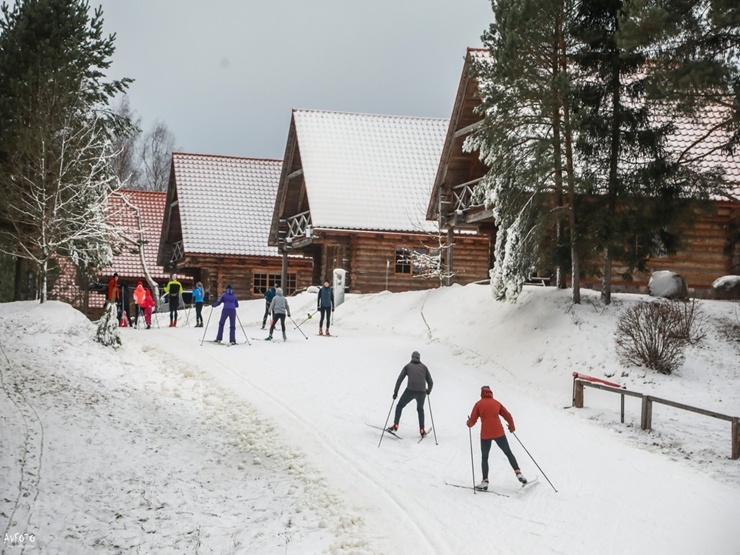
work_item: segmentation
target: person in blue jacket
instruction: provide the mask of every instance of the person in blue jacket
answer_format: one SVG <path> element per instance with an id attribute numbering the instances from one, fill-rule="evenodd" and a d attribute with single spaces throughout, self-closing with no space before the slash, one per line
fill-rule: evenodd
<path id="1" fill-rule="evenodd" d="M 222 343 L 224 326 L 228 316 L 230 321 L 230 345 L 236 345 L 236 337 L 235 326 L 236 310 L 239 306 L 237 298 L 233 292 L 231 285 L 226 286 L 226 290 L 212 306 L 216 307 L 223 304 L 223 307 L 219 323 L 217 337 L 213 342 Z"/>
<path id="2" fill-rule="evenodd" d="M 274 285 L 276 286 L 272 286 L 265 292 L 264 297 L 266 303 L 265 306 L 265 310 L 262 323 L 262 327 L 261 329 L 265 330 L 268 316 L 270 312 L 270 308 L 272 301 L 276 294 L 276 289 L 274 288 L 278 285 Z"/>
<path id="3" fill-rule="evenodd" d="M 202 282 L 198 281 L 193 291 L 192 296 L 196 311 L 196 323 L 195 327 L 203 327 L 202 313 L 202 309 L 204 304 L 204 291 L 203 287 Z"/>

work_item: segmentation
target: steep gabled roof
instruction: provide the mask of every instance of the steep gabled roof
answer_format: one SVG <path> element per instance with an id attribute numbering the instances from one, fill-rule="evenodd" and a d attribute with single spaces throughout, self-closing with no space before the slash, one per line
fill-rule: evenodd
<path id="1" fill-rule="evenodd" d="M 166 200 L 166 193 L 157 191 L 127 190 L 122 189 L 110 195 L 107 210 L 111 224 L 118 226 L 132 241 L 139 242 L 139 225 L 135 207 L 140 210 L 144 243 L 143 247 L 145 259 L 149 272 L 154 279 L 164 279 L 168 276 L 162 267 L 157 265 L 157 254 Z M 124 244 L 123 252 L 115 256 L 111 267 L 104 270 L 107 275 L 117 271 L 121 277 L 126 276 L 139 277 L 144 275 L 141 260 L 135 244 Z"/>
<path id="2" fill-rule="evenodd" d="M 435 230 L 436 224 L 425 221 L 425 211 L 439 162 L 448 120 L 441 119 L 319 111 L 309 110 L 294 110 L 291 125 L 296 140 L 302 167 L 313 228 L 325 228 L 416 232 Z"/>
<path id="3" fill-rule="evenodd" d="M 277 249 L 268 246 L 268 235 L 280 174 L 282 161 L 276 160 L 182 153 L 173 153 L 172 169 L 176 196 L 184 250 L 187 255 L 202 254 L 245 256 L 279 256 Z"/>

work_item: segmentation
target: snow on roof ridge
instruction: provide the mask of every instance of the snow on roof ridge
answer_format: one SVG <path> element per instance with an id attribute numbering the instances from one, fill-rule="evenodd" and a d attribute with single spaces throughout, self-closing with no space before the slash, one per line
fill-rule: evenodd
<path id="1" fill-rule="evenodd" d="M 339 111 L 315 109 L 299 109 L 295 108 L 291 111 L 294 113 L 312 113 L 338 115 L 363 116 L 382 118 L 392 118 L 410 120 L 431 121 L 450 120 L 446 117 L 418 116 L 409 116 L 389 114 L 379 114 L 359 112 Z"/>
<path id="2" fill-rule="evenodd" d="M 172 156 L 191 156 L 200 157 L 217 158 L 250 161 L 278 162 L 282 163 L 282 159 L 267 158 L 257 157 L 249 157 L 229 155 L 209 154 L 198 153 L 182 152 L 176 152 L 172 151 Z"/>

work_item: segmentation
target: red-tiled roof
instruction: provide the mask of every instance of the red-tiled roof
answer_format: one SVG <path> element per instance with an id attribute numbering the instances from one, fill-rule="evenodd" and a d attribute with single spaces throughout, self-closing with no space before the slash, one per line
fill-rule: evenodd
<path id="1" fill-rule="evenodd" d="M 109 211 L 111 222 L 124 229 L 124 235 L 134 243 L 124 243 L 124 251 L 115 256 L 113 263 L 110 267 L 102 270 L 100 275 L 109 276 L 117 272 L 122 280 L 126 277 L 137 278 L 144 276 L 144 272 L 140 256 L 138 252 L 139 228 L 137 209 L 140 211 L 141 223 L 143 230 L 143 242 L 144 258 L 151 276 L 157 280 L 164 280 L 170 276 L 164 272 L 162 267 L 157 265 L 157 255 L 164 215 L 166 196 L 166 192 L 133 190 L 120 190 L 109 197 Z"/>

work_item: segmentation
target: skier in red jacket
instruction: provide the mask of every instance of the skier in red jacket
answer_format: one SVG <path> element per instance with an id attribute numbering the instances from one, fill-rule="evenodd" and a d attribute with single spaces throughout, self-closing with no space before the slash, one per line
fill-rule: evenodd
<path id="1" fill-rule="evenodd" d="M 466 425 L 472 429 L 480 416 L 481 422 L 481 429 L 482 481 L 475 489 L 488 490 L 488 473 L 489 469 L 488 458 L 493 440 L 507 457 L 511 466 L 514 470 L 517 478 L 522 484 L 526 484 L 527 480 L 522 474 L 515 457 L 510 448 L 500 418 L 503 417 L 506 421 L 510 432 L 515 432 L 515 426 L 512 415 L 500 402 L 495 399 L 489 386 L 482 386 L 481 391 L 481 399 L 475 404 Z"/>

